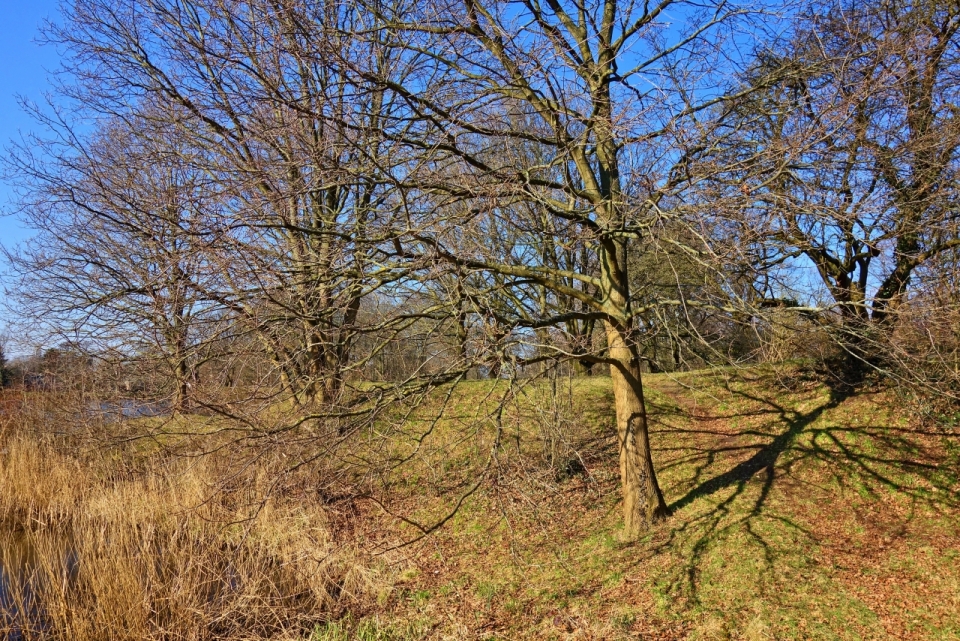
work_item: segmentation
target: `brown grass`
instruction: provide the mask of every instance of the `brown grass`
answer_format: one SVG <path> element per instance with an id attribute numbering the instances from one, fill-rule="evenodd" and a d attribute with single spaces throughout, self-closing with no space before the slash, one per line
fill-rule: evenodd
<path id="1" fill-rule="evenodd" d="M 59 436 L 8 420 L 0 444 L 0 534 L 7 535 L 6 558 L 13 605 L 0 621 L 6 634 L 77 641 L 115 639 L 222 639 L 300 637 L 347 606 L 365 600 L 375 583 L 373 574 L 358 560 L 354 545 L 333 539 L 324 507 L 294 479 L 278 486 L 277 466 L 266 461 L 238 475 L 227 452 L 195 458 L 93 446 L 91 442 Z"/>

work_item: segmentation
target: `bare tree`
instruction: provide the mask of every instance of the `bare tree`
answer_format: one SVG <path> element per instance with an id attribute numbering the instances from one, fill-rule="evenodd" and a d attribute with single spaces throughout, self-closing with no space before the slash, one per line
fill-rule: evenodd
<path id="1" fill-rule="evenodd" d="M 431 163 L 405 175 L 407 206 L 414 216 L 413 231 L 398 242 L 396 256 L 432 260 L 475 278 L 481 289 L 468 294 L 473 302 L 510 329 L 536 330 L 571 323 L 601 323 L 606 340 L 606 355 L 575 354 L 609 365 L 615 391 L 626 535 L 630 537 L 668 514 L 651 460 L 638 347 L 636 293 L 632 291 L 628 265 L 629 248 L 665 217 L 681 222 L 697 209 L 681 196 L 697 181 L 688 173 L 689 157 L 712 143 L 706 113 L 737 92 L 730 59 L 718 55 L 723 39 L 743 13 L 728 3 L 689 4 L 667 0 L 650 6 L 606 0 L 586 3 L 482 2 L 470 0 L 421 6 L 366 4 L 388 32 L 397 34 L 392 44 L 422 70 L 408 82 L 385 85 L 406 101 L 408 114 L 419 126 L 392 134 L 409 147 L 431 151 Z M 491 247 L 491 230 L 512 230 Z M 709 258 L 711 248 L 698 245 L 691 254 Z M 577 260 L 560 260 L 568 251 L 587 253 Z M 684 17 L 678 23 L 667 22 L 668 11 Z"/>
<path id="2" fill-rule="evenodd" d="M 626 537 L 633 537 L 668 513 L 651 457 L 641 371 L 641 318 L 663 308 L 717 307 L 715 302 L 651 288 L 630 272 L 666 242 L 722 283 L 730 248 L 719 251 L 701 186 L 714 166 L 692 162 L 716 146 L 725 121 L 714 116 L 757 87 L 743 86 L 736 73 L 739 63 L 724 46 L 748 14 L 725 1 L 702 3 L 668 0 L 651 5 L 612 0 L 585 3 L 453 0 L 425 5 L 409 2 L 225 2 L 221 0 L 77 0 L 51 36 L 73 56 L 70 71 L 77 82 L 66 94 L 94 114 L 148 123 L 188 145 L 191 167 L 217 187 L 218 205 L 192 234 L 209 240 L 201 255 L 216 277 L 189 286 L 262 344 L 290 397 L 305 404 L 285 426 L 260 432 L 273 435 L 317 419 L 368 421 L 390 400 L 422 398 L 422 391 L 482 368 L 494 376 L 511 375 L 542 362 L 563 359 L 609 365 L 615 395 Z M 416 345 L 414 364 L 390 381 L 358 380 L 400 339 Z M 277 408 L 274 380 L 264 380 L 269 405 Z"/>
<path id="3" fill-rule="evenodd" d="M 79 0 L 69 12 L 65 28 L 51 28 L 50 37 L 68 48 L 77 64 L 68 70 L 81 81 L 71 95 L 96 112 L 127 112 L 132 97 L 142 95 L 164 107 L 149 115 L 203 151 L 197 166 L 229 196 L 209 226 L 223 232 L 207 259 L 217 263 L 221 279 L 203 294 L 226 309 L 246 330 L 256 335 L 296 403 L 339 404 L 352 366 L 362 367 L 363 357 L 351 360 L 351 351 L 359 334 L 358 317 L 363 299 L 398 276 L 379 247 L 394 235 L 397 202 L 391 199 L 392 174 L 402 163 L 380 132 L 394 118 L 387 94 L 362 76 L 344 74 L 336 58 L 358 61 L 372 75 L 386 78 L 395 73 L 389 52 L 375 40 L 359 41 L 350 34 L 365 30 L 363 14 L 348 4 L 290 2 L 275 4 L 258 1 L 241 6 L 216 1 L 116 3 L 99 0 Z M 96 61 L 96 74 L 87 70 Z"/>
<path id="4" fill-rule="evenodd" d="M 960 244 L 955 206 L 960 128 L 956 112 L 960 12 L 944 3 L 886 1 L 878 3 L 823 3 L 809 7 L 799 17 L 790 37 L 758 55 L 754 76 L 765 83 L 773 72 L 784 79 L 743 101 L 738 118 L 731 121 L 741 142 L 726 149 L 738 150 L 741 170 L 731 175 L 731 188 L 744 194 L 743 238 L 755 241 L 759 263 L 789 269 L 811 264 L 814 273 L 799 287 L 809 293 L 813 282 L 821 283 L 838 318 L 834 324 L 848 357 L 848 374 L 862 375 L 865 365 L 881 366 L 900 312 L 910 296 L 910 284 L 916 271 Z"/>
<path id="5" fill-rule="evenodd" d="M 165 375 L 173 382 L 172 403 L 178 410 L 188 403 L 199 363 L 199 348 L 204 342 L 211 306 L 201 293 L 213 277 L 204 250 L 205 237 L 194 230 L 208 217 L 216 197 L 207 188 L 205 180 L 190 165 L 184 146 L 173 141 L 162 130 L 149 130 L 116 120 L 104 125 L 89 139 L 78 138 L 66 123 L 47 120 L 60 136 L 54 141 L 31 140 L 10 157 L 9 169 L 16 173 L 23 195 L 20 204 L 21 218 L 37 231 L 36 237 L 5 256 L 16 276 L 13 287 L 16 315 L 47 336 L 72 341 L 105 358 L 160 360 Z"/>

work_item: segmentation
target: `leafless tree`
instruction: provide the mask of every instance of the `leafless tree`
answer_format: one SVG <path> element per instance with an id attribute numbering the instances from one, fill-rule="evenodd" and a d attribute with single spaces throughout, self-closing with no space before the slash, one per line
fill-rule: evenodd
<path id="1" fill-rule="evenodd" d="M 853 379 L 870 366 L 881 367 L 897 321 L 911 295 L 911 282 L 917 272 L 960 244 L 956 200 L 960 125 L 956 112 L 960 13 L 950 4 L 888 0 L 877 3 L 831 2 L 811 5 L 801 13 L 790 36 L 758 54 L 753 74 L 762 83 L 774 72 L 784 79 L 744 100 L 731 126 L 740 142 L 726 148 L 739 154 L 739 170 L 729 176 L 730 188 L 744 193 L 744 207 L 738 214 L 743 238 L 757 247 L 757 263 L 784 272 L 809 264 L 814 269 L 798 286 L 809 302 L 814 283 L 821 283 L 830 312 L 820 317 L 836 329 Z"/>
<path id="2" fill-rule="evenodd" d="M 681 224 L 702 205 L 683 196 L 698 182 L 688 171 L 690 158 L 713 143 L 707 114 L 740 91 L 732 74 L 736 62 L 717 53 L 744 13 L 728 3 L 689 4 L 667 0 L 653 5 L 605 0 L 594 2 L 480 2 L 468 0 L 418 6 L 366 4 L 387 32 L 398 34 L 393 45 L 422 70 L 406 82 L 385 85 L 405 102 L 418 127 L 390 134 L 409 147 L 431 151 L 431 162 L 404 176 L 406 203 L 413 216 L 412 232 L 398 242 L 396 256 L 432 260 L 475 278 L 480 289 L 468 294 L 472 302 L 507 328 L 531 332 L 575 322 L 602 324 L 606 346 L 604 355 L 575 353 L 577 360 L 591 359 L 609 365 L 616 398 L 626 535 L 633 536 L 667 513 L 651 459 L 638 349 L 636 292 L 632 291 L 627 258 L 633 246 L 666 218 Z M 712 261 L 709 245 L 688 248 L 704 262 Z M 586 257 L 567 261 L 567 252 L 586 252 Z"/>
<path id="3" fill-rule="evenodd" d="M 615 395 L 626 537 L 668 514 L 651 457 L 641 373 L 642 319 L 663 318 L 662 310 L 712 309 L 731 317 L 739 294 L 726 275 L 739 254 L 712 219 L 709 175 L 730 173 L 722 162 L 699 162 L 727 136 L 723 117 L 744 95 L 760 90 L 737 77 L 736 34 L 751 15 L 729 2 L 565 2 L 448 0 L 434 3 L 185 0 L 75 0 L 62 26 L 48 32 L 71 55 L 66 95 L 96 117 L 143 122 L 184 145 L 191 170 L 215 187 L 218 200 L 190 236 L 191 247 L 205 238 L 200 265 L 216 277 L 190 280 L 190 289 L 243 336 L 257 339 L 283 386 L 264 379 L 265 407 L 280 407 L 278 389 L 301 405 L 283 427 L 257 432 L 273 436 L 313 421 L 331 421 L 339 429 L 323 433 L 334 443 L 390 401 L 420 399 L 424 390 L 480 370 L 502 377 L 562 359 L 609 366 Z M 644 257 L 678 255 L 708 276 L 709 285 L 689 296 L 686 287 L 652 288 Z M 400 340 L 417 347 L 410 366 L 394 368 L 389 380 L 362 380 Z M 250 422 L 250 416 L 225 403 L 223 413 Z"/>
<path id="4" fill-rule="evenodd" d="M 159 130 L 135 129 L 118 119 L 102 125 L 94 136 L 82 140 L 66 122 L 48 121 L 60 138 L 49 140 L 32 138 L 12 155 L 8 168 L 16 174 L 23 196 L 20 203 L 22 218 L 38 233 L 18 249 L 6 252 L 6 258 L 17 277 L 13 286 L 16 316 L 50 339 L 73 341 L 104 358 L 160 360 L 164 374 L 173 384 L 170 397 L 175 408 L 181 408 L 188 402 L 201 356 L 200 349 L 209 333 L 211 305 L 200 292 L 214 279 L 205 251 L 206 238 L 194 230 L 210 216 L 216 196 L 208 190 L 205 179 L 190 166 L 187 151 Z"/>
<path id="5" fill-rule="evenodd" d="M 149 115 L 203 151 L 197 165 L 228 196 L 210 226 L 222 232 L 207 259 L 217 264 L 221 279 L 203 294 L 231 312 L 234 321 L 257 337 L 295 402 L 337 406 L 352 367 L 361 367 L 365 357 L 350 358 L 359 333 L 358 318 L 363 298 L 398 279 L 396 269 L 380 249 L 396 232 L 397 202 L 391 200 L 392 174 L 408 160 L 397 157 L 380 131 L 395 118 L 388 94 L 362 76 L 344 74 L 338 59 L 356 61 L 372 76 L 387 78 L 396 73 L 389 51 L 374 39 L 361 41 L 351 35 L 366 29 L 364 14 L 348 4 L 291 2 L 234 4 L 215 1 L 122 3 L 82 0 L 74 4 L 63 28 L 52 28 L 48 35 L 70 51 L 76 64 L 68 70 L 79 82 L 71 95 L 99 114 L 128 110 L 131 99 L 141 95 L 164 107 Z"/>

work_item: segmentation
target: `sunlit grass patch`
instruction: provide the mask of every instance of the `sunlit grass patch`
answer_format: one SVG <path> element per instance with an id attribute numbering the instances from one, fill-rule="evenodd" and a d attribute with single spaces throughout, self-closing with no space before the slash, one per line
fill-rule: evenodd
<path id="1" fill-rule="evenodd" d="M 573 399 L 566 410 L 576 417 L 579 401 L 606 408 L 588 419 L 571 422 L 572 440 L 588 454 L 588 475 L 567 478 L 538 476 L 524 465 L 503 474 L 468 500 L 449 526 L 430 539 L 442 562 L 426 562 L 422 581 L 449 586 L 433 592 L 432 604 L 468 628 L 507 638 L 633 638 L 644 632 L 652 638 L 838 638 L 896 638 L 901 624 L 907 638 L 949 638 L 960 618 L 945 605 L 928 617 L 909 604 L 893 607 L 897 592 L 877 587 L 908 579 L 917 594 L 938 594 L 939 603 L 951 603 L 950 590 L 960 575 L 955 564 L 935 563 L 956 553 L 957 506 L 949 491 L 957 477 L 948 467 L 956 451 L 949 438 L 904 426 L 901 409 L 889 392 L 843 398 L 815 380 L 793 372 L 761 367 L 754 371 L 647 376 L 656 463 L 674 516 L 634 545 L 618 542 L 617 473 L 608 379 L 599 378 L 568 381 Z M 522 451 L 524 440 L 535 433 L 531 407 L 550 395 L 531 385 L 519 406 L 522 461 L 537 456 L 535 447 Z M 936 538 L 932 553 L 883 544 L 883 536 L 915 542 Z M 451 507 L 450 497 L 421 496 L 422 505 Z M 464 467 L 486 452 L 462 450 Z"/>

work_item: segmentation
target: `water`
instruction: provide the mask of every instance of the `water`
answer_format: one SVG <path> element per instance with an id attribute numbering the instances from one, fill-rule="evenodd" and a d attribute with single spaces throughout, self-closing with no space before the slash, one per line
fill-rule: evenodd
<path id="1" fill-rule="evenodd" d="M 143 401 L 132 399 L 123 399 L 113 402 L 97 402 L 90 405 L 90 412 L 101 417 L 107 422 L 117 422 L 123 419 L 134 418 L 144 418 L 166 416 L 170 414 L 172 409 L 172 404 L 167 400 L 152 402 Z"/>
<path id="2" fill-rule="evenodd" d="M 4 638 L 16 640 L 21 638 L 24 621 L 37 620 L 38 609 L 34 592 L 32 578 L 39 565 L 40 556 L 27 535 L 21 532 L 0 529 L 0 631 Z"/>
<path id="3" fill-rule="evenodd" d="M 65 569 L 68 582 L 76 569 L 76 556 L 68 540 L 54 533 L 42 534 L 43 545 L 38 545 L 38 539 L 31 533 L 5 527 L 0 523 L 0 638 L 10 641 L 19 641 L 25 638 L 25 626 L 36 631 L 44 629 L 42 605 L 39 601 L 37 588 L 41 579 L 44 562 L 52 562 L 54 567 Z M 44 554 L 54 555 L 54 558 L 44 558 Z"/>

